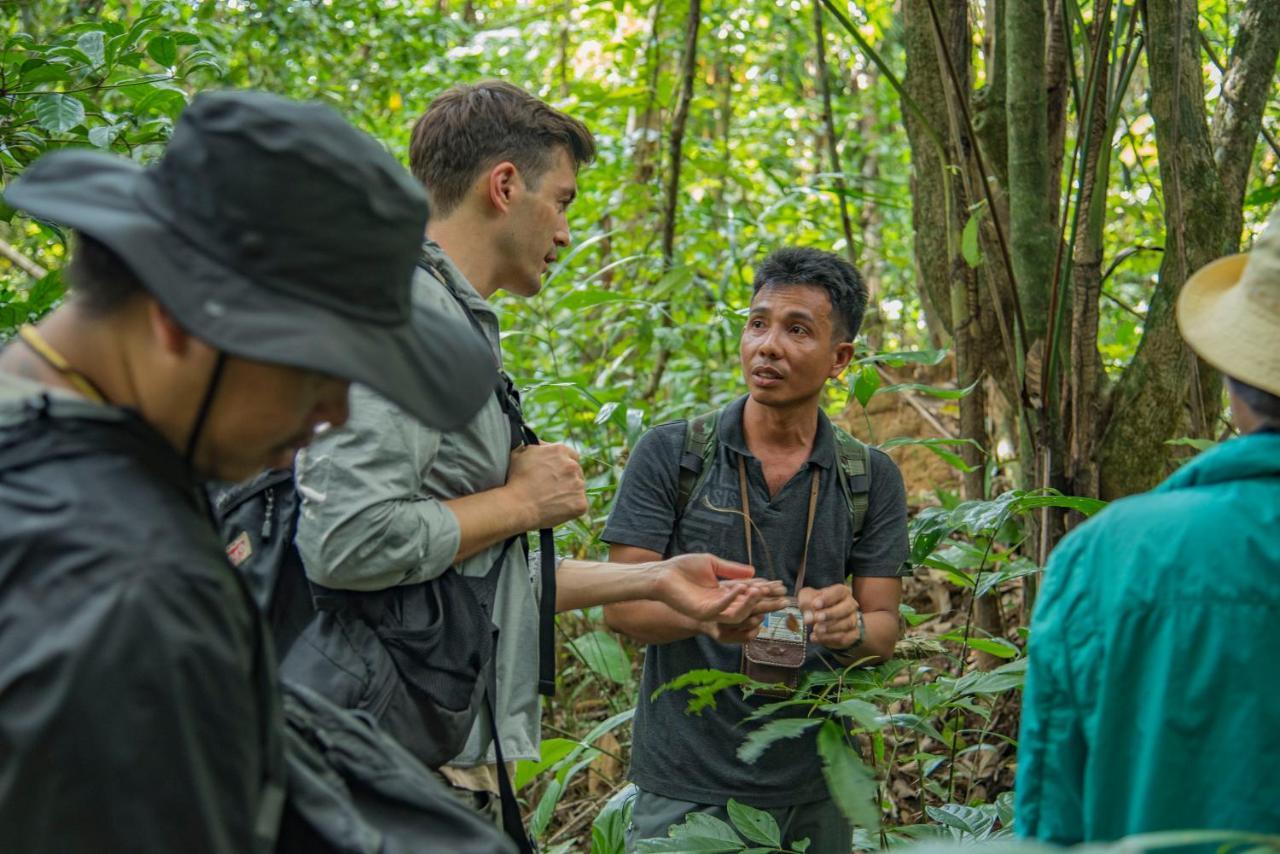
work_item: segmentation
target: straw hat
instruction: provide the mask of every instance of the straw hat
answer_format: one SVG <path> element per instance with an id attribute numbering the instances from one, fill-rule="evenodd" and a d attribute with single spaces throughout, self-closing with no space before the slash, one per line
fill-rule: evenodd
<path id="1" fill-rule="evenodd" d="M 1280 208 L 1277 208 L 1250 252 L 1220 258 L 1203 267 L 1190 277 L 1179 296 L 1177 316 L 1182 335 L 1194 351 L 1207 362 L 1229 376 L 1274 395 L 1280 395 Z"/>

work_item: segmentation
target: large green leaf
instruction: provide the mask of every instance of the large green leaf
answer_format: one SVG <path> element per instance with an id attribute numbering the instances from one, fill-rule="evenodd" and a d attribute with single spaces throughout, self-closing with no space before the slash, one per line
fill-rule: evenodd
<path id="1" fill-rule="evenodd" d="M 746 847 L 739 836 L 729 824 L 718 818 L 701 812 L 691 812 L 683 822 L 670 828 L 668 839 L 641 841 L 638 846 L 638 851 L 650 851 L 727 852 L 740 851 Z"/>
<path id="2" fill-rule="evenodd" d="M 177 58 L 177 44 L 171 36 L 161 35 L 150 39 L 146 46 L 147 53 L 156 63 L 165 68 L 169 68 L 175 65 Z"/>
<path id="3" fill-rule="evenodd" d="M 823 773 L 833 800 L 848 820 L 857 826 L 873 830 L 880 826 L 881 812 L 878 803 L 878 786 L 873 775 L 848 743 L 840 726 L 831 721 L 825 721 L 818 733 L 818 750 L 823 766 Z"/>
<path id="4" fill-rule="evenodd" d="M 737 752 L 738 758 L 745 763 L 754 763 L 772 745 L 778 741 L 797 737 L 822 723 L 821 718 L 785 718 L 772 720 L 751 732 L 743 742 Z"/>
<path id="5" fill-rule="evenodd" d="M 593 672 L 617 684 L 627 684 L 631 678 L 631 661 L 626 651 L 612 633 L 596 629 L 574 639 L 571 643 L 574 650 Z"/>
<path id="6" fill-rule="evenodd" d="M 45 94 L 36 97 L 32 108 L 39 126 L 52 133 L 58 134 L 65 133 L 83 122 L 85 115 L 84 105 L 73 96 L 62 94 Z"/>
<path id="7" fill-rule="evenodd" d="M 727 803 L 726 808 L 731 821 L 738 832 L 749 841 L 776 848 L 781 846 L 781 833 L 778 823 L 769 812 L 743 804 L 731 798 Z"/>
<path id="8" fill-rule="evenodd" d="M 99 30 L 95 30 L 84 33 L 77 38 L 77 48 L 88 57 L 93 67 L 102 66 L 106 61 L 105 50 L 105 33 Z"/>

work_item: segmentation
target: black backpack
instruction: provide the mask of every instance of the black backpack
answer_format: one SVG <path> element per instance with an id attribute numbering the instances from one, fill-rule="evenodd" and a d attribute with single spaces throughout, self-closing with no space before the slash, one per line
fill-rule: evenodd
<path id="1" fill-rule="evenodd" d="M 289 793 L 274 854 L 315 854 L 329 851 L 344 854 L 409 854 L 426 851 L 447 851 L 459 854 L 490 854 L 515 850 L 512 845 L 491 822 L 475 813 L 447 790 L 447 786 L 362 713 L 340 709 L 307 689 L 286 682 L 282 684 L 288 788 Z"/>

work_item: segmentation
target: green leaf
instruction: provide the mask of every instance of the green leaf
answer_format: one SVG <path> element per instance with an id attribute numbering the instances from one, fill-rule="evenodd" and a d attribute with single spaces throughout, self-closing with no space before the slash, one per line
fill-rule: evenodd
<path id="1" fill-rule="evenodd" d="M 1002 638 L 990 638 L 976 637 L 971 635 L 968 640 L 969 648 L 1002 658 L 1011 659 L 1018 657 L 1020 652 L 1014 644 Z M 941 637 L 957 642 L 962 642 L 962 629 L 954 629 Z"/>
<path id="2" fill-rule="evenodd" d="M 727 854 L 727 852 L 741 852 L 745 847 L 741 841 L 728 841 L 713 837 L 700 837 L 684 834 L 672 838 L 637 841 L 636 852 L 684 852 L 688 854 Z"/>
<path id="3" fill-rule="evenodd" d="M 823 711 L 831 715 L 836 715 L 850 719 L 866 730 L 878 730 L 884 723 L 883 713 L 879 708 L 872 704 L 860 699 L 850 698 L 837 703 L 825 705 L 821 707 Z"/>
<path id="4" fill-rule="evenodd" d="M 881 813 L 877 801 L 877 785 L 873 775 L 847 742 L 840 726 L 832 721 L 825 721 L 818 734 L 818 751 L 823 763 L 823 773 L 833 800 L 853 825 L 873 830 L 880 826 Z"/>
<path id="5" fill-rule="evenodd" d="M 934 397 L 951 400 L 957 400 L 968 396 L 976 387 L 980 380 L 979 380 L 964 388 L 958 389 L 945 388 L 919 383 L 899 383 L 880 388 L 877 393 L 894 393 L 904 391 L 909 391 Z"/>
<path id="6" fill-rule="evenodd" d="M 518 760 L 513 785 L 517 791 L 531 782 L 544 772 L 566 757 L 579 747 L 579 742 L 570 739 L 560 738 L 550 738 L 542 740 L 540 748 L 540 758 L 536 760 Z"/>
<path id="7" fill-rule="evenodd" d="M 979 839 L 985 838 L 995 823 L 996 817 L 994 807 L 989 811 L 959 804 L 945 804 L 941 807 L 927 806 L 926 811 L 928 815 L 941 823 Z"/>
<path id="8" fill-rule="evenodd" d="M 69 82 L 73 79 L 64 66 L 58 64 L 41 62 L 30 69 L 21 72 L 21 83 L 25 86 L 31 86 L 51 82 Z"/>
<path id="9" fill-rule="evenodd" d="M 151 38 L 148 42 L 146 48 L 148 55 L 163 68 L 172 68 L 177 60 L 177 46 L 175 41 L 172 37 L 164 35 Z"/>
<path id="10" fill-rule="evenodd" d="M 88 133 L 88 139 L 94 145 L 100 148 L 109 149 L 120 133 L 121 128 L 113 125 L 103 125 L 91 128 Z"/>
<path id="11" fill-rule="evenodd" d="M 72 96 L 61 94 L 46 94 L 37 97 L 33 105 L 33 110 L 40 126 L 51 133 L 64 133 L 82 123 L 85 117 L 85 111 L 81 102 Z"/>
<path id="12" fill-rule="evenodd" d="M 855 397 L 864 409 L 881 384 L 881 378 L 874 365 L 869 364 L 864 366 L 859 370 L 852 390 Z"/>
<path id="13" fill-rule="evenodd" d="M 540 837 L 542 833 L 549 824 L 555 808 L 559 801 L 564 789 L 564 784 L 559 778 L 551 780 L 528 820 L 529 831 L 535 838 Z"/>
<path id="14" fill-rule="evenodd" d="M 743 804 L 731 798 L 726 806 L 730 820 L 739 833 L 749 841 L 776 848 L 781 847 L 781 833 L 777 822 L 769 812 Z"/>
<path id="15" fill-rule="evenodd" d="M 900 367 L 908 365 L 916 365 L 935 366 L 941 363 L 946 357 L 949 351 L 945 347 L 935 350 L 905 351 L 894 351 L 877 353 L 858 359 L 856 364 L 881 364 L 892 367 Z"/>
<path id="16" fill-rule="evenodd" d="M 1020 494 L 1014 506 L 1015 511 L 1020 511 L 1045 507 L 1052 507 L 1076 510 L 1086 516 L 1091 516 L 1106 507 L 1108 502 L 1103 500 L 1087 497 L 1062 495 L 1054 489 L 1046 493 L 1032 494 Z"/>
<path id="17" fill-rule="evenodd" d="M 747 763 L 753 763 L 759 759 L 768 747 L 779 741 L 797 737 L 820 724 L 823 720 L 816 718 L 783 718 L 770 721 L 751 732 L 738 749 L 737 754 L 739 759 Z"/>
<path id="18" fill-rule="evenodd" d="M 105 63 L 105 33 L 99 30 L 82 33 L 77 39 L 76 44 L 78 49 L 88 57 L 93 67 L 99 67 Z"/>
<path id="19" fill-rule="evenodd" d="M 969 217 L 963 229 L 961 243 L 961 252 L 966 263 L 972 268 L 978 267 L 982 259 L 979 247 L 978 236 L 979 212 L 975 211 Z"/>
<path id="20" fill-rule="evenodd" d="M 971 672 L 956 680 L 938 680 L 943 683 L 951 686 L 953 697 L 1001 694 L 1013 689 L 1023 687 L 1028 661 L 1027 657 L 1022 657 L 987 672 L 977 671 Z"/>
<path id="21" fill-rule="evenodd" d="M 1249 193 L 1244 200 L 1244 205 L 1248 207 L 1269 207 L 1280 200 L 1280 181 L 1269 186 L 1263 186 Z"/>
<path id="22" fill-rule="evenodd" d="M 614 683 L 622 685 L 628 684 L 631 677 L 631 663 L 626 651 L 614 635 L 603 630 L 595 630 L 574 639 L 571 643 L 572 647 L 592 671 Z"/>
<path id="23" fill-rule="evenodd" d="M 736 686 L 755 686 L 759 684 L 744 674 L 721 671 L 713 669 L 696 669 L 685 673 L 656 689 L 653 693 L 651 699 L 655 699 L 666 692 L 688 689 L 692 697 L 686 707 L 686 713 L 698 714 L 707 707 L 715 708 L 715 693 Z"/>
<path id="24" fill-rule="evenodd" d="M 619 408 L 619 403 L 615 402 L 607 402 L 599 410 L 594 420 L 595 425 L 601 425 L 610 420 L 614 413 Z"/>
<path id="25" fill-rule="evenodd" d="M 594 819 L 592 826 L 591 854 L 625 854 L 626 840 L 626 829 L 629 824 L 637 790 L 634 784 L 628 784 L 609 799 Z"/>
<path id="26" fill-rule="evenodd" d="M 1172 446 L 1188 446 L 1202 452 L 1211 448 L 1219 444 L 1215 441 L 1210 439 L 1187 437 L 1181 437 L 1174 439 L 1166 440 L 1164 444 Z"/>
<path id="27" fill-rule="evenodd" d="M 616 292 L 597 289 L 593 290 L 580 290 L 571 292 L 556 302 L 555 310 L 579 311 L 586 308 L 607 303 L 629 302 L 646 303 L 647 301 Z"/>
<path id="28" fill-rule="evenodd" d="M 184 93 L 176 89 L 164 87 L 156 87 L 136 103 L 135 110 L 140 116 L 152 112 L 172 117 L 176 117 L 186 106 L 186 99 Z"/>

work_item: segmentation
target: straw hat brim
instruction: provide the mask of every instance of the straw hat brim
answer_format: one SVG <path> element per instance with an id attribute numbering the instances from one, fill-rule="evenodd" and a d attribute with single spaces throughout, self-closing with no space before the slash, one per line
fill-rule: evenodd
<path id="1" fill-rule="evenodd" d="M 1250 297 L 1249 289 L 1241 284 L 1250 254 L 1244 253 L 1217 259 L 1199 270 L 1187 281 L 1178 299 L 1177 317 L 1181 333 L 1192 349 L 1206 362 L 1231 377 L 1275 395 L 1280 395 L 1280 313 Z"/>

